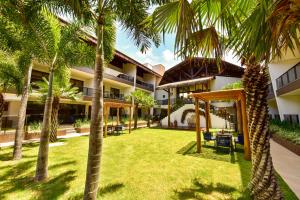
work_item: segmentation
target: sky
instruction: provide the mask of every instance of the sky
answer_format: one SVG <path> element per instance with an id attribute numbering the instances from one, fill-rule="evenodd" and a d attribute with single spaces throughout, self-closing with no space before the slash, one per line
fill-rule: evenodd
<path id="1" fill-rule="evenodd" d="M 174 48 L 175 34 L 169 34 L 165 35 L 165 39 L 164 43 L 161 43 L 157 49 L 154 44 L 145 54 L 141 53 L 139 49 L 134 44 L 128 33 L 123 30 L 121 26 L 117 26 L 116 49 L 121 52 L 143 64 L 148 63 L 152 65 L 160 64 L 164 65 L 166 69 L 170 68 L 181 62 L 181 59 L 174 56 Z M 225 60 L 234 64 L 240 66 L 240 62 L 233 56 L 233 52 L 227 52 L 225 56 Z"/>

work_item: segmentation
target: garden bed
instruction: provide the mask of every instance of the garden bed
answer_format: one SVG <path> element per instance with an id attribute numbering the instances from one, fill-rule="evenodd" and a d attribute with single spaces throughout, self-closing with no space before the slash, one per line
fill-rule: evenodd
<path id="1" fill-rule="evenodd" d="M 299 156 L 300 156 L 300 145 L 298 145 L 294 143 L 279 136 L 275 134 L 272 134 L 272 138 L 274 141 L 288 149 Z"/>
<path id="2" fill-rule="evenodd" d="M 75 128 L 76 132 L 79 133 L 85 133 L 90 132 L 90 128 L 88 127 L 79 127 Z"/>

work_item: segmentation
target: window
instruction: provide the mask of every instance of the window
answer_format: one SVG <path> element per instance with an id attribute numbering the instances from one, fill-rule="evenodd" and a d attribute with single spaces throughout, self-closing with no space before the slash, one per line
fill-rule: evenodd
<path id="1" fill-rule="evenodd" d="M 299 124 L 299 119 L 298 115 L 294 114 L 293 115 L 289 114 L 288 115 L 284 115 L 284 120 L 290 123 L 295 124 Z"/>
<path id="2" fill-rule="evenodd" d="M 275 114 L 274 117 L 275 120 L 280 120 L 280 115 L 279 114 Z"/>
<path id="3" fill-rule="evenodd" d="M 120 95 L 120 89 L 115 88 L 111 88 L 110 90 L 111 94 L 111 97 L 114 98 L 118 98 Z"/>
<path id="4" fill-rule="evenodd" d="M 165 95 L 162 95 L 162 98 L 165 99 Z"/>

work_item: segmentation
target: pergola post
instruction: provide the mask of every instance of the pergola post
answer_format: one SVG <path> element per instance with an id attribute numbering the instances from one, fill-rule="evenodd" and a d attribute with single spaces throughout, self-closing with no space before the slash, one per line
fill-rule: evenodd
<path id="1" fill-rule="evenodd" d="M 110 107 L 108 106 L 104 106 L 105 116 L 104 120 L 105 122 L 104 137 L 107 137 L 107 131 L 108 117 Z"/>
<path id="2" fill-rule="evenodd" d="M 131 133 L 131 127 L 132 113 L 132 108 L 130 105 L 129 110 L 129 133 Z"/>
<path id="3" fill-rule="evenodd" d="M 210 122 L 210 109 L 209 108 L 210 106 L 208 101 L 206 101 L 205 104 L 205 111 L 206 125 L 206 132 L 209 132 Z"/>
<path id="4" fill-rule="evenodd" d="M 251 154 L 249 138 L 248 125 L 247 115 L 246 108 L 246 100 L 245 95 L 246 94 L 242 93 L 241 98 L 241 107 L 243 127 L 244 145 L 244 158 L 247 160 L 251 160 Z"/>
<path id="5" fill-rule="evenodd" d="M 197 148 L 197 152 L 200 153 L 201 151 L 201 136 L 200 131 L 201 133 L 200 126 L 200 120 L 199 105 L 199 99 L 195 98 L 195 105 L 196 121 L 196 138 Z"/>
<path id="6" fill-rule="evenodd" d="M 171 107 L 170 103 L 171 105 L 170 98 L 170 89 L 168 89 L 168 128 L 170 128 L 171 124 L 170 119 Z"/>
<path id="7" fill-rule="evenodd" d="M 118 126 L 120 122 L 119 113 L 119 109 L 121 108 L 117 107 L 117 124 Z"/>
<path id="8" fill-rule="evenodd" d="M 242 129 L 243 125 L 242 122 L 241 109 L 241 105 L 240 101 L 236 101 L 236 105 L 237 119 L 237 129 L 239 133 L 242 133 Z"/>

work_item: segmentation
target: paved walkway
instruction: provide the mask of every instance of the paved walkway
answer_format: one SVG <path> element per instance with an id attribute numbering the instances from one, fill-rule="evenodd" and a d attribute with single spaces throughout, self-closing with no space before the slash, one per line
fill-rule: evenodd
<path id="1" fill-rule="evenodd" d="M 297 196 L 300 200 L 300 156 L 297 155 L 272 140 L 270 140 L 271 146 L 271 153 L 275 169 L 281 176 Z"/>

